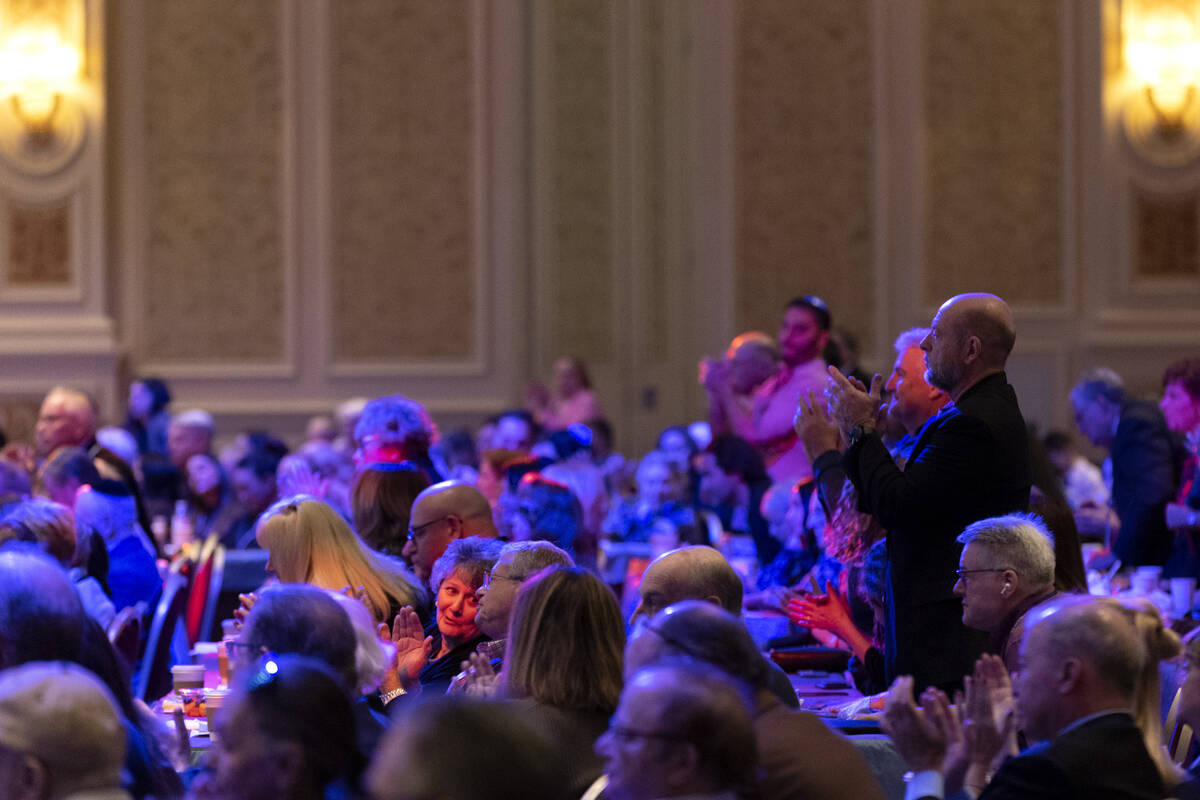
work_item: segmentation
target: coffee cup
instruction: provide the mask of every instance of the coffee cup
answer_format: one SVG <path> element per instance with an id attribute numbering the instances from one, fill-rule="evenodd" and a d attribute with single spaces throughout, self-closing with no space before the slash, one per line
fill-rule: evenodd
<path id="1" fill-rule="evenodd" d="M 1172 601 L 1172 609 L 1175 617 L 1180 619 L 1188 616 L 1192 612 L 1194 598 L 1197 587 L 1197 579 L 1188 577 L 1170 578 L 1170 585 Z"/>
<path id="2" fill-rule="evenodd" d="M 205 691 L 205 704 L 207 721 L 209 734 L 212 741 L 217 741 L 217 736 L 216 721 L 220 715 L 220 710 L 226 697 L 229 692 L 223 689 L 210 689 Z"/>
<path id="3" fill-rule="evenodd" d="M 176 665 L 171 668 L 173 687 L 176 691 L 204 689 L 205 669 L 203 665 Z"/>

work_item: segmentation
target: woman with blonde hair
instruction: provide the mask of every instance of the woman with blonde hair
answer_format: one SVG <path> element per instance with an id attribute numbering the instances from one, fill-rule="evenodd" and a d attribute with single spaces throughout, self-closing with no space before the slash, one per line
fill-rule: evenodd
<path id="1" fill-rule="evenodd" d="M 403 606 L 428 607 L 428 596 L 418 582 L 400 562 L 370 549 L 358 537 L 343 518 L 326 503 L 306 495 L 298 495 L 275 502 L 258 520 L 256 534 L 257 543 L 269 552 L 268 569 L 284 582 L 310 584 L 326 589 L 341 590 L 349 586 L 361 598 L 377 623 L 391 620 Z"/>
<path id="2" fill-rule="evenodd" d="M 527 580 L 518 594 L 511 621 L 501 679 L 506 696 L 521 703 L 562 744 L 574 786 L 580 794 L 601 774 L 603 763 L 593 750 L 596 739 L 606 730 L 621 693 L 625 629 L 615 596 L 599 578 L 584 568 L 553 566 Z M 471 666 L 481 666 L 477 656 Z"/>
<path id="3" fill-rule="evenodd" d="M 1157 608 L 1148 600 L 1142 597 L 1130 597 L 1111 601 L 1120 604 L 1130 616 L 1144 643 L 1146 658 L 1139 676 L 1133 714 L 1136 723 L 1141 732 L 1147 749 L 1168 787 L 1179 783 L 1183 775 L 1163 745 L 1162 695 L 1160 666 L 1161 662 L 1176 658 L 1183 650 L 1180 637 L 1165 625 Z"/>

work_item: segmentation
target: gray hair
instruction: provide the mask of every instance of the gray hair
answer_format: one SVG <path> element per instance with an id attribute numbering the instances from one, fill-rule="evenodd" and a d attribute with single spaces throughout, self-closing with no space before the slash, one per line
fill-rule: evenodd
<path id="1" fill-rule="evenodd" d="M 557 565 L 568 567 L 574 566 L 574 561 L 567 552 L 548 541 L 538 540 L 534 541 L 521 541 L 504 544 L 496 559 L 510 555 L 512 559 L 509 577 L 515 580 L 523 580 L 529 576 L 547 567 Z"/>
<path id="2" fill-rule="evenodd" d="M 898 335 L 894 343 L 894 348 L 896 353 L 901 355 L 909 349 L 915 347 L 919 348 L 922 342 L 930 333 L 930 329 L 923 327 L 916 327 L 905 331 Z"/>
<path id="3" fill-rule="evenodd" d="M 1114 370 L 1104 367 L 1095 367 L 1084 372 L 1070 393 L 1071 399 L 1078 406 L 1090 405 L 1099 397 L 1103 397 L 1111 403 L 1118 404 L 1124 400 L 1126 394 L 1123 380 Z"/>
<path id="4" fill-rule="evenodd" d="M 65 571 L 48 556 L 28 546 L 11 545 L 0 551 L 0 632 L 0 669 L 32 661 L 78 660 L 84 629 L 84 612 L 78 593 Z"/>
<path id="5" fill-rule="evenodd" d="M 436 560 L 431 570 L 430 587 L 436 595 L 442 582 L 456 572 L 462 572 L 468 575 L 472 586 L 478 587 L 499 557 L 503 544 L 497 539 L 476 536 L 453 540 L 448 546 L 441 557 Z"/>
<path id="6" fill-rule="evenodd" d="M 1007 515 L 984 519 L 971 524 L 957 537 L 957 541 L 965 545 L 975 543 L 986 548 L 989 554 L 998 564 L 1012 569 L 1024 580 L 1035 586 L 1049 586 L 1053 584 L 1056 564 L 1053 536 L 1038 515 L 1026 513 L 1015 513 Z"/>

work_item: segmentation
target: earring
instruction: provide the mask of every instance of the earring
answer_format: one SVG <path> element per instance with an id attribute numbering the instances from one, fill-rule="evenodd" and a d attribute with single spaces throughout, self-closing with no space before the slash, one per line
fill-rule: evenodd
<path id="1" fill-rule="evenodd" d="M 1010 588 L 1010 583 L 1006 582 L 1003 587 L 1001 593 L 1002 595 L 1006 595 L 1009 592 Z"/>

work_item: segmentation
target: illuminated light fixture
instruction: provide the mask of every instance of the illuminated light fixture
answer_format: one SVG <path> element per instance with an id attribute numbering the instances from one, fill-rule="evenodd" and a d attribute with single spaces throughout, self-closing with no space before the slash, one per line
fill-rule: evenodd
<path id="1" fill-rule="evenodd" d="M 50 25 L 20 25 L 0 37 L 0 92 L 9 97 L 16 117 L 23 124 L 30 144 L 36 147 L 45 147 L 54 142 L 56 120 L 64 101 L 77 86 L 82 58 L 80 52 L 65 41 L 57 29 Z"/>

